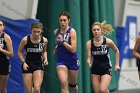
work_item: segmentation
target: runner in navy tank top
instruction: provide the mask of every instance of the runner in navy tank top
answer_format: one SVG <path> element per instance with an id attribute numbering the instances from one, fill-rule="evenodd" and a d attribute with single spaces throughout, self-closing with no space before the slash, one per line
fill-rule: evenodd
<path id="1" fill-rule="evenodd" d="M 91 27 L 92 32 L 94 36 L 95 37 L 88 41 L 87 42 L 87 46 L 86 44 L 87 52 L 87 62 L 89 66 L 91 69 L 91 77 L 93 88 L 94 93 L 107 93 L 109 84 L 110 84 L 112 73 L 111 67 L 111 63 L 108 53 L 108 49 L 110 48 L 114 50 L 116 58 L 116 63 L 114 68 L 116 72 L 117 71 L 120 69 L 119 64 L 119 51 L 115 44 L 114 43 L 111 39 L 105 37 L 104 34 L 108 34 L 112 32 L 113 30 L 111 25 L 110 24 L 106 24 L 106 23 L 104 20 L 102 23 L 98 22 L 93 23 L 93 25 Z"/>
<path id="2" fill-rule="evenodd" d="M 109 48 L 106 43 L 106 37 L 103 37 L 103 42 L 101 46 L 95 46 L 93 42 L 94 38 L 92 39 L 91 40 L 91 51 L 93 58 L 92 66 L 91 70 L 91 74 L 102 75 L 106 74 L 111 75 L 112 75 L 111 71 L 111 67 L 112 65 L 108 55 L 108 52 Z"/>
<path id="3" fill-rule="evenodd" d="M 41 38 L 40 42 L 36 44 L 32 43 L 31 39 L 31 35 L 28 35 L 27 38 L 27 45 L 26 43 L 25 48 L 26 54 L 25 61 L 28 65 L 29 66 L 28 70 L 24 70 L 24 67 L 23 69 L 23 73 L 32 73 L 36 70 L 44 70 L 44 64 L 43 66 L 44 62 L 43 64 L 42 54 L 44 46 L 44 41 L 42 35 Z"/>
<path id="4" fill-rule="evenodd" d="M 24 83 L 26 90 L 27 93 L 40 93 L 41 85 L 43 80 L 44 70 L 43 72 L 44 68 L 44 65 L 48 65 L 47 56 L 47 50 L 46 52 L 47 44 L 48 42 L 46 38 L 41 35 L 42 31 L 43 31 L 43 27 L 42 23 L 38 22 L 36 22 L 31 24 L 31 28 L 32 34 L 29 35 L 24 37 L 21 41 L 19 47 L 18 51 L 18 55 L 20 59 L 23 63 L 22 67 L 23 71 L 23 77 Z M 34 88 L 34 90 L 32 90 L 32 89 L 32 84 Z M 23 55 L 23 50 L 26 53 L 24 54 Z"/>
<path id="5" fill-rule="evenodd" d="M 56 52 L 55 50 L 57 57 L 57 71 L 58 75 L 61 85 L 61 93 L 69 93 L 68 86 L 68 82 L 69 84 L 69 85 L 74 93 L 78 93 L 78 87 L 77 82 L 78 74 L 79 64 L 77 52 L 76 48 L 77 44 L 76 37 L 76 32 L 73 28 L 69 26 L 70 18 L 69 13 L 67 12 L 62 12 L 61 14 L 60 12 L 59 18 L 60 28 L 55 30 L 54 33 L 56 36 L 56 46 L 55 48 Z M 68 79 L 69 77 L 69 81 L 67 81 Z"/>
<path id="6" fill-rule="evenodd" d="M 9 57 L 12 57 L 13 56 L 13 52 L 12 41 L 9 35 L 4 32 L 3 33 L 5 26 L 4 28 L 4 24 L 3 20 L 0 19 L 0 80 L 1 78 L 0 83 L 1 81 L 0 86 L 0 93 L 7 93 L 6 87 L 8 79 L 9 73 L 11 70 L 11 66 L 9 61 Z"/>

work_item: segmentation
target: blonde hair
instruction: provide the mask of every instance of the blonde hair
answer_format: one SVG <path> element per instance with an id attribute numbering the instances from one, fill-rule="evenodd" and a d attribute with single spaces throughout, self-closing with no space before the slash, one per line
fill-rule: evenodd
<path id="1" fill-rule="evenodd" d="M 96 25 L 97 25 L 101 28 L 102 34 L 107 34 L 108 35 L 112 33 L 112 31 L 114 31 L 111 25 L 112 24 L 107 24 L 106 21 L 101 22 L 103 23 L 97 22 L 93 23 L 91 27 L 91 29 Z"/>

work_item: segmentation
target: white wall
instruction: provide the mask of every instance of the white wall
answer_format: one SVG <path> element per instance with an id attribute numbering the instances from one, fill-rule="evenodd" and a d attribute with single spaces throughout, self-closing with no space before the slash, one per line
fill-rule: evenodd
<path id="1" fill-rule="evenodd" d="M 31 18 L 35 19 L 36 18 L 36 14 L 37 10 L 38 0 L 0 0 L 0 15 L 6 17 L 10 18 L 11 19 L 15 19 L 13 20 L 18 19 L 26 19 Z"/>
<path id="2" fill-rule="evenodd" d="M 125 0 L 114 0 L 114 4 L 115 18 L 115 26 L 117 27 L 121 27 L 122 25 L 122 21 L 124 13 L 124 8 Z"/>
<path id="3" fill-rule="evenodd" d="M 139 13 L 140 9 L 140 1 L 139 1 L 125 0 L 125 5 L 123 18 L 122 25 L 124 26 L 126 21 L 126 17 L 129 16 L 136 16 L 137 18 L 137 26 L 138 24 L 137 28 L 140 33 L 140 11 Z"/>
<path id="4" fill-rule="evenodd" d="M 125 25 L 127 15 L 128 16 L 136 16 L 137 18 L 138 25 L 137 29 L 139 33 L 140 31 L 140 11 L 139 13 L 140 9 L 140 0 L 139 1 L 129 0 L 114 0 L 114 4 L 115 18 L 115 26 L 118 27 L 124 27 Z"/>
<path id="5" fill-rule="evenodd" d="M 140 11 L 139 13 L 140 9 L 140 2 L 132 0 L 114 0 L 115 17 L 115 26 L 118 27 L 124 27 L 125 25 L 127 16 L 136 16 L 137 18 L 137 31 L 140 32 Z M 122 67 L 120 75 L 119 84 L 119 90 L 132 89 L 138 89 L 140 88 L 140 84 L 139 80 L 137 67 L 136 64 L 136 59 L 134 58 L 132 59 L 123 59 L 122 62 Z M 135 42 L 134 40 L 133 42 Z"/>

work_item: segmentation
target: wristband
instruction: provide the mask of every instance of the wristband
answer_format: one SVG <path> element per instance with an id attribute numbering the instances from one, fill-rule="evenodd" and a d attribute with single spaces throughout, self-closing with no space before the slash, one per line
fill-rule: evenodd
<path id="1" fill-rule="evenodd" d="M 62 43 L 62 44 L 67 41 L 63 40 Z"/>

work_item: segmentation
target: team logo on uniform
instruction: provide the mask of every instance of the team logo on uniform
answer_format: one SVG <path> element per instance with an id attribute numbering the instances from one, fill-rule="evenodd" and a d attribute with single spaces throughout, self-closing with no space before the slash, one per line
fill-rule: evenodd
<path id="1" fill-rule="evenodd" d="M 102 52 L 107 53 L 107 46 L 106 45 L 102 45 L 101 48 L 102 48 Z"/>
<path id="2" fill-rule="evenodd" d="M 80 62 L 78 58 L 77 62 L 77 66 L 80 66 Z"/>
<path id="3" fill-rule="evenodd" d="M 44 45 L 44 43 L 39 43 L 39 51 L 43 51 Z"/>
<path id="4" fill-rule="evenodd" d="M 34 45 L 34 47 L 37 47 L 39 45 Z"/>
<path id="5" fill-rule="evenodd" d="M 3 48 L 4 44 L 3 45 L 4 38 L 0 38 L 0 47 Z"/>
<path id="6" fill-rule="evenodd" d="M 106 51 L 107 47 L 106 45 L 102 45 L 102 51 Z"/>
<path id="7" fill-rule="evenodd" d="M 69 40 L 69 33 L 65 33 L 64 36 L 64 40 L 67 41 Z"/>

